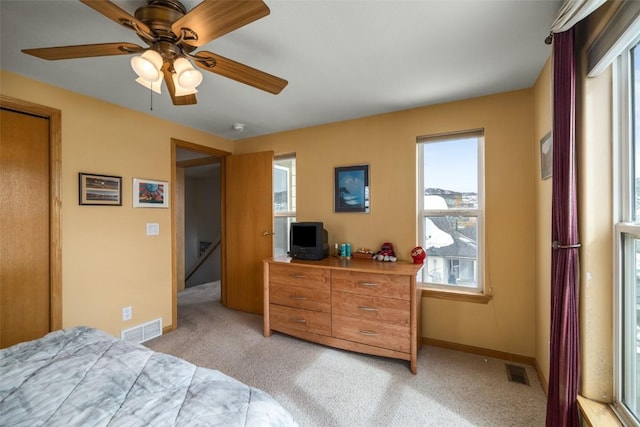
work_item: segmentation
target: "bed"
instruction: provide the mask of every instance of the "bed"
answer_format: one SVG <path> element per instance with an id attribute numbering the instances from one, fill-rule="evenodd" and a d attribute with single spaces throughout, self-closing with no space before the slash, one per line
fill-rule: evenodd
<path id="1" fill-rule="evenodd" d="M 141 345 L 115 338 L 104 332 L 89 327 L 77 327 L 52 332 L 40 339 L 18 344 L 0 351 L 0 424 L 15 426 L 108 426 L 285 426 L 296 425 L 290 414 L 272 397 L 265 392 L 249 386 L 218 371 L 199 367 L 173 356 L 153 351 Z"/>

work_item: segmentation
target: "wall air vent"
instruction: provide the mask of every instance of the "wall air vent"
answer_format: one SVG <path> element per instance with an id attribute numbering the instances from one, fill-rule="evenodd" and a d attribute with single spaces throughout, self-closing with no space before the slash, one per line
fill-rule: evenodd
<path id="1" fill-rule="evenodd" d="M 162 335 L 162 319 L 158 318 L 149 322 L 124 330 L 121 330 L 121 339 L 132 342 L 141 343 Z"/>

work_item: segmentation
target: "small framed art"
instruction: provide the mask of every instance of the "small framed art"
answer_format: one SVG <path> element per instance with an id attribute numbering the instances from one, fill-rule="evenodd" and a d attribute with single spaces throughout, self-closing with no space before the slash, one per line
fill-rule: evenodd
<path id="1" fill-rule="evenodd" d="M 334 212 L 350 212 L 367 213 L 370 211 L 369 188 L 369 165 L 357 165 L 353 166 L 336 167 L 334 179 Z"/>
<path id="2" fill-rule="evenodd" d="M 552 176 L 553 147 L 552 135 L 549 131 L 540 141 L 540 159 L 541 175 L 541 179 L 544 180 Z"/>
<path id="3" fill-rule="evenodd" d="M 155 208 L 167 208 L 169 199 L 169 184 L 165 181 L 159 181 L 137 178 L 133 178 L 133 207 L 136 208 L 142 207 Z"/>
<path id="4" fill-rule="evenodd" d="M 86 173 L 79 173 L 79 205 L 86 205 L 122 206 L 122 177 L 116 176 L 103 175 Z"/>

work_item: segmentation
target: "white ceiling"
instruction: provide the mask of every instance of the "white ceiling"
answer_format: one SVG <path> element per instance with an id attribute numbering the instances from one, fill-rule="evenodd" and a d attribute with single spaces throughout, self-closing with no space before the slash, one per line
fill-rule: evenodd
<path id="1" fill-rule="evenodd" d="M 0 66 L 5 70 L 189 126 L 229 139 L 237 139 L 507 91 L 531 87 L 551 51 L 544 41 L 561 0 L 265 0 L 271 11 L 269 15 L 215 40 L 199 49 L 213 52 L 285 79 L 290 83 L 279 95 L 273 95 L 206 71 L 199 89 L 198 104 L 193 106 L 173 106 L 164 87 L 162 95 L 153 94 L 151 111 L 151 92 L 134 82 L 135 75 L 129 64 L 129 56 L 46 61 L 21 53 L 20 49 L 95 43 L 128 42 L 144 45 L 134 32 L 115 23 L 77 0 L 0 0 Z M 132 14 L 144 1 L 114 0 L 117 5 Z M 233 123 L 246 123 L 246 130 L 240 133 L 232 129 Z M 182 3 L 190 10 L 200 0 L 186 0 Z"/>

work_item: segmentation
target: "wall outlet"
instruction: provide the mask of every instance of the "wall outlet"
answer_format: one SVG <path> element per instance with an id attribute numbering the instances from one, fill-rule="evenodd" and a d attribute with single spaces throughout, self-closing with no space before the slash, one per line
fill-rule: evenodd
<path id="1" fill-rule="evenodd" d="M 130 306 L 126 307 L 123 307 L 122 312 L 122 320 L 124 321 L 131 320 L 132 316 L 132 307 Z"/>

